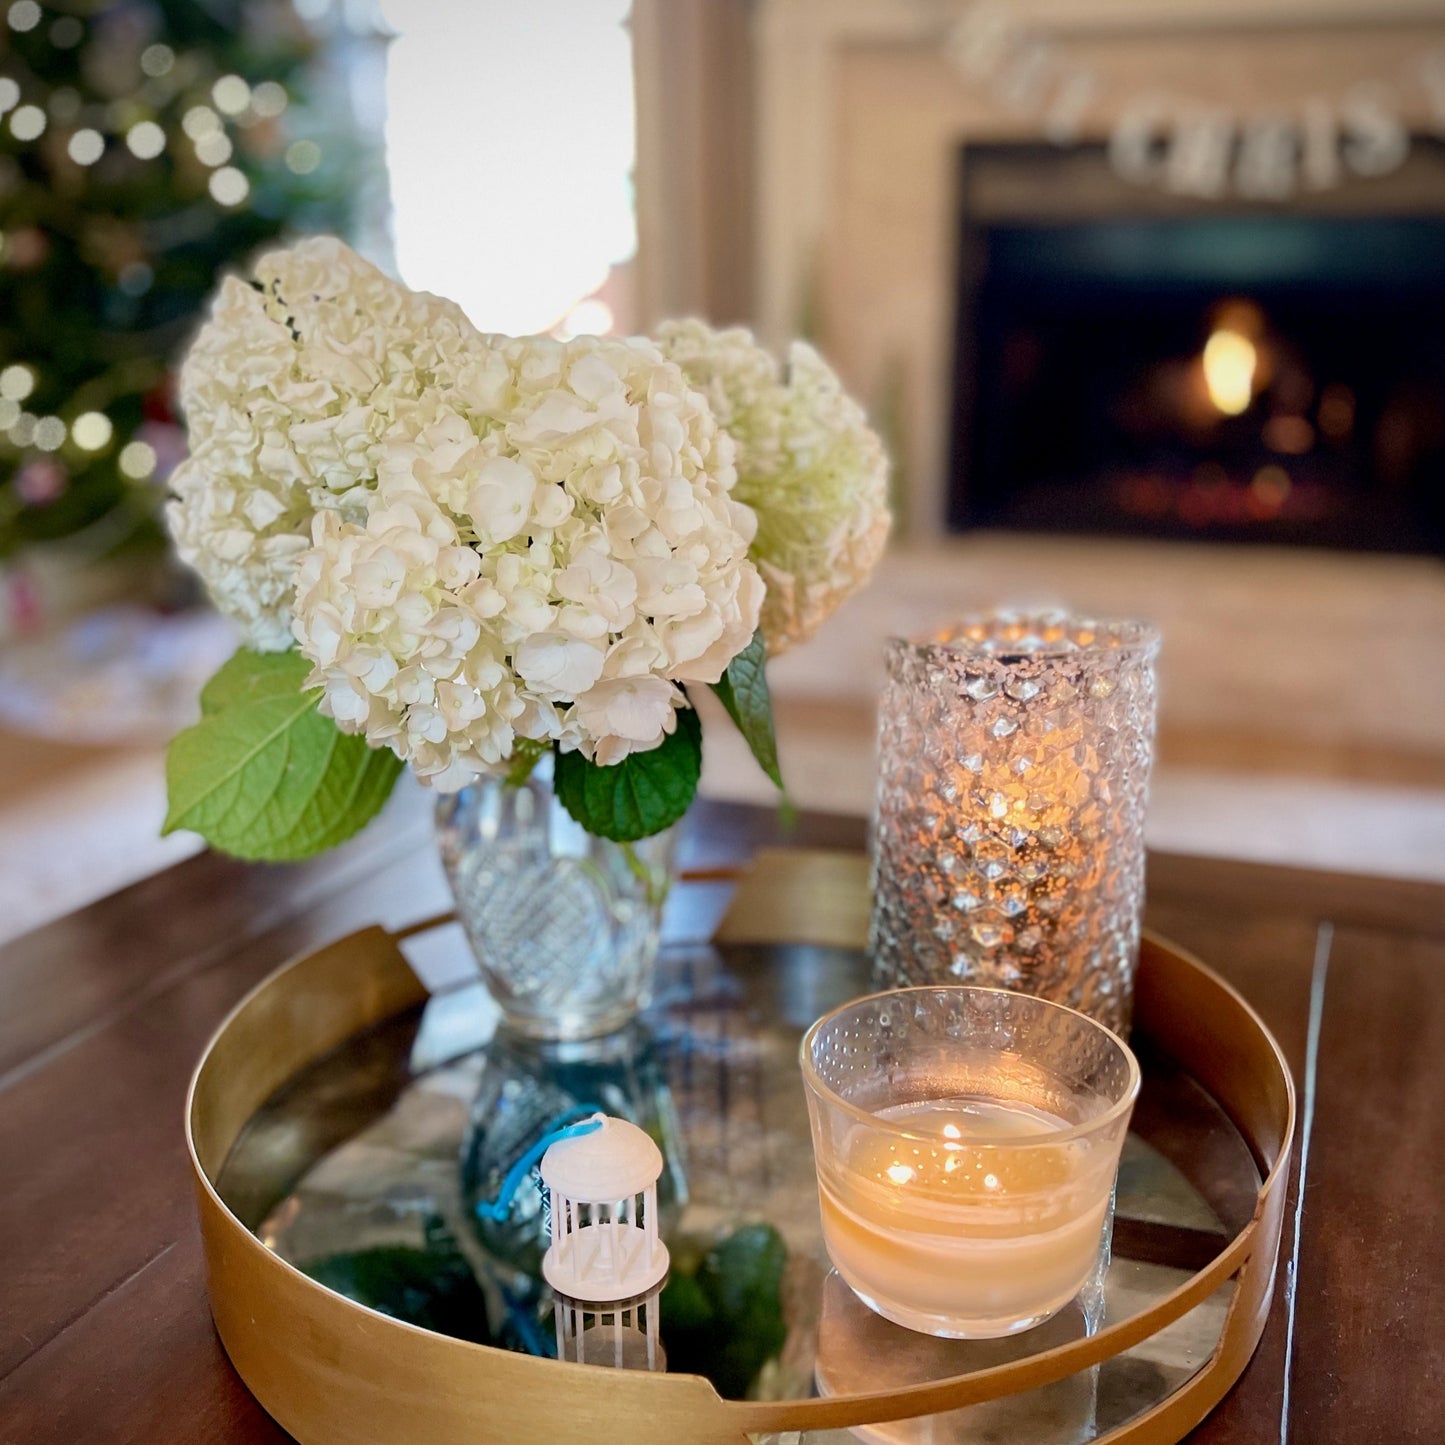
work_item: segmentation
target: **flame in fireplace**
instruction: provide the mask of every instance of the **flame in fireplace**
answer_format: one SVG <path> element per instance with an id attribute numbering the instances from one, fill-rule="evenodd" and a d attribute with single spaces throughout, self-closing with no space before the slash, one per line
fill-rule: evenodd
<path id="1" fill-rule="evenodd" d="M 1203 372 L 1210 400 L 1220 413 L 1227 416 L 1239 415 L 1247 410 L 1253 398 L 1255 377 L 1259 359 L 1256 346 L 1249 338 L 1231 329 L 1219 328 L 1209 336 L 1203 351 Z"/>

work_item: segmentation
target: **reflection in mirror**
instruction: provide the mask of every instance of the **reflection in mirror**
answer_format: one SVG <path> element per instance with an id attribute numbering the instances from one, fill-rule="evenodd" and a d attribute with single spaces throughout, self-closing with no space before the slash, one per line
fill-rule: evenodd
<path id="1" fill-rule="evenodd" d="M 1092 1334 L 1090 1322 L 1077 1302 L 1025 1334 L 986 1340 L 949 1340 L 925 1335 L 891 1323 L 864 1306 L 835 1273 L 825 1282 L 816 1371 L 820 1394 L 890 1391 L 1009 1363 Z M 1093 1439 L 1098 1387 L 1097 1367 L 1042 1387 L 939 1416 L 874 1426 L 854 1432 L 858 1439 L 904 1445 L 951 1445 L 954 1441 L 1026 1440 L 1031 1445 L 1075 1445 Z"/>
<path id="2" fill-rule="evenodd" d="M 663 1287 L 662 1282 L 632 1301 L 603 1304 L 589 1303 L 558 1294 L 553 1299 L 557 1359 L 621 1369 L 667 1370 L 667 1359 L 658 1337 L 658 1301 Z"/>
<path id="3" fill-rule="evenodd" d="M 460 1156 L 463 1211 L 491 1267 L 522 1297 L 535 1299 L 541 1287 L 541 1264 L 551 1237 L 540 1174 L 535 1170 L 514 1196 L 504 1221 L 478 1218 L 477 1205 L 494 1201 L 510 1169 L 566 1115 L 579 1118 L 578 1110 L 599 1110 L 636 1124 L 655 1142 L 663 1155 L 663 1170 L 657 1184 L 658 1224 L 664 1237 L 673 1226 L 688 1196 L 679 1124 L 652 1035 L 637 1021 L 617 1032 L 597 1039 L 561 1043 L 537 1041 L 500 1028 L 485 1054 Z"/>

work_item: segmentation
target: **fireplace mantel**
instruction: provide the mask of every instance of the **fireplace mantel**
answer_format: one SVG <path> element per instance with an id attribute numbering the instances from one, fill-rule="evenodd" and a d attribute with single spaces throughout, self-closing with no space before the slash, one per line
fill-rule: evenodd
<path id="1" fill-rule="evenodd" d="M 951 67 L 942 44 L 950 26 L 971 8 L 966 0 L 763 0 L 755 17 L 756 118 L 756 313 L 761 330 L 776 341 L 807 326 L 870 408 L 891 408 L 908 463 L 904 482 L 908 533 L 934 536 L 943 524 L 955 309 L 958 153 L 968 141 L 1043 141 L 1038 117 L 1010 109 Z M 1425 51 L 1445 45 L 1445 4 L 1438 0 L 1279 0 L 1265 8 L 1253 0 L 1011 0 L 1009 15 L 1075 54 L 1101 81 L 1079 138 L 1103 141 L 1122 107 L 1146 92 L 1182 96 L 1244 116 L 1269 114 L 1366 81 L 1403 74 Z M 1420 132 L 1440 128 L 1423 94 L 1402 93 L 1402 119 Z M 1361 181 L 1351 207 L 1367 206 L 1372 183 L 1386 206 L 1389 186 Z"/>

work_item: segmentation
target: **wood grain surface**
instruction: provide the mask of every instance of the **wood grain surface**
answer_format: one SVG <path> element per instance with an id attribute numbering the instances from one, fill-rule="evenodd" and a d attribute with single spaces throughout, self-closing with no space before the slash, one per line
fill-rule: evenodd
<path id="1" fill-rule="evenodd" d="M 359 841 L 302 868 L 264 870 L 205 854 L 0 948 L 0 1445 L 237 1445 L 284 1440 L 231 1371 L 210 1324 L 180 1123 L 186 1081 L 206 1038 L 241 995 L 289 956 L 371 921 L 395 927 L 448 904 L 424 818 L 416 807 L 389 813 Z M 1207 1445 L 1438 1441 L 1445 1408 L 1445 1230 L 1441 1230 L 1438 1183 L 1445 1133 L 1445 889 L 1165 855 L 1151 859 L 1149 923 L 1207 960 L 1244 991 L 1281 1041 L 1301 1089 L 1301 1133 L 1272 1318 L 1259 1351 L 1239 1385 L 1192 1438 Z M 790 832 L 766 810 L 701 804 L 692 815 L 681 858 L 692 869 L 735 865 L 761 846 L 863 847 L 862 820 L 806 814 Z M 691 938 L 717 918 L 717 901 L 698 888 L 698 901 L 669 911 L 672 934 Z"/>

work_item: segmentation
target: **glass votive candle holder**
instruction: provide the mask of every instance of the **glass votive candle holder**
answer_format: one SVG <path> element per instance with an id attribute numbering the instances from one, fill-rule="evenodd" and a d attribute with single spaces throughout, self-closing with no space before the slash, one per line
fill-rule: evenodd
<path id="1" fill-rule="evenodd" d="M 974 617 L 929 640 L 891 640 L 881 706 L 870 949 L 878 987 L 960 982 L 1020 990 L 1076 1007 L 1123 1033 L 1130 1021 L 1144 888 L 1144 822 L 1155 726 L 1157 632 L 1141 622 L 1092 620 L 1060 613 L 995 613 Z"/>
<path id="2" fill-rule="evenodd" d="M 801 1061 L 810 1112 L 825 1245 L 839 1276 L 872 1310 L 900 1325 L 935 1336 L 970 1339 L 999 1337 L 1038 1325 L 1062 1309 L 1092 1280 L 1106 1245 L 1119 1158 L 1141 1079 L 1137 1059 L 1117 1035 L 1074 1009 L 1003 990 L 962 985 L 895 990 L 848 1003 L 815 1023 L 802 1040 Z"/>

